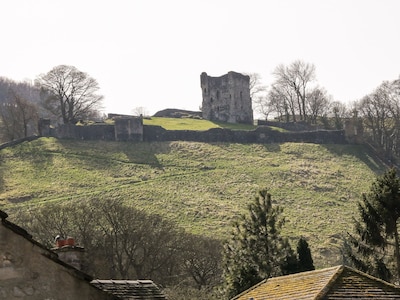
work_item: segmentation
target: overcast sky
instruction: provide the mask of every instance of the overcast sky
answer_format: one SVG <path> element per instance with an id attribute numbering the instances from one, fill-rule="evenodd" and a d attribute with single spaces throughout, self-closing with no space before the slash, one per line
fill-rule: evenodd
<path id="1" fill-rule="evenodd" d="M 273 79 L 271 74 L 278 64 L 289 64 L 298 58 L 315 65 L 318 84 L 326 89 L 335 99 L 346 103 L 356 100 L 369 93 L 383 81 L 397 79 L 400 74 L 400 1 L 394 0 L 206 0 L 67 0 L 1 0 L 0 7 L 1 44 L 0 49 L 0 75 L 17 81 L 30 80 L 60 64 L 72 65 L 85 72 L 98 81 L 104 98 L 105 112 L 128 113 L 135 107 L 145 107 L 150 114 L 165 108 L 174 108 L 198 110 L 201 105 L 200 73 L 205 71 L 211 76 L 221 76 L 229 71 L 259 73 L 265 85 L 270 85 Z"/>

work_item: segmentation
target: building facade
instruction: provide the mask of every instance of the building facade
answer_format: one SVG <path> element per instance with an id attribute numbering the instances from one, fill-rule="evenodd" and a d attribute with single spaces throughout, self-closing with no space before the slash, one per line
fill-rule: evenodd
<path id="1" fill-rule="evenodd" d="M 0 210 L 0 299 L 42 300 L 44 299 L 59 300 L 63 299 L 90 300 L 112 300 L 120 298 L 105 292 L 90 284 L 91 277 L 60 260 L 56 254 L 37 242 L 22 228 L 6 220 L 7 214 Z"/>
<path id="2" fill-rule="evenodd" d="M 152 280 L 103 280 L 95 279 L 80 270 L 80 264 L 84 248 L 76 246 L 73 238 L 61 239 L 57 238 L 56 247 L 51 250 L 34 240 L 26 230 L 7 220 L 8 215 L 0 209 L 0 299 L 15 300 L 122 300 L 132 299 L 153 300 L 164 300 L 168 298 Z"/>
<path id="3" fill-rule="evenodd" d="M 253 119 L 252 100 L 250 96 L 250 77 L 242 74 L 231 71 L 224 75 L 219 77 L 213 77 L 209 76 L 204 71 L 201 75 L 202 103 L 202 117 L 207 120 L 232 123 L 236 123 L 253 124 Z"/>

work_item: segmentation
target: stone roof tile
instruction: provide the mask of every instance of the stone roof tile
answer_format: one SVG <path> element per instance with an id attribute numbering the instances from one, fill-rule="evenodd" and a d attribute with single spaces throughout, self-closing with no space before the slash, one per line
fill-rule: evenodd
<path id="1" fill-rule="evenodd" d="M 400 288 L 396 286 L 346 266 L 336 266 L 334 267 L 272 278 L 263 281 L 233 298 L 232 300 L 276 300 L 280 299 L 293 300 L 308 299 L 321 300 L 330 299 L 328 300 L 343 299 L 400 299 Z"/>
<path id="2" fill-rule="evenodd" d="M 161 291 L 157 285 L 151 280 L 104 280 L 96 279 L 91 282 L 91 284 L 102 290 L 110 293 L 117 296 L 122 299 L 131 300 L 150 300 L 167 299 L 165 295 Z"/>

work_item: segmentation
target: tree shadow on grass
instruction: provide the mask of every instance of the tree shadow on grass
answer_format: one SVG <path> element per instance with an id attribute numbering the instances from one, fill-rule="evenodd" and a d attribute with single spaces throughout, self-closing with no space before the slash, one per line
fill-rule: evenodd
<path id="1" fill-rule="evenodd" d="M 354 156 L 367 165 L 373 172 L 377 174 L 381 173 L 389 167 L 368 145 L 343 145 L 329 144 L 325 144 L 321 146 L 323 146 L 329 151 L 334 154 L 339 156 L 348 155 Z"/>
<path id="2" fill-rule="evenodd" d="M 130 162 L 140 164 L 145 164 L 157 168 L 162 169 L 163 165 L 162 164 L 157 157 L 157 154 L 168 153 L 172 150 L 171 149 L 169 143 L 132 143 L 126 142 L 123 146 L 123 151 L 126 156 Z"/>
<path id="3" fill-rule="evenodd" d="M 88 165 L 94 168 L 99 168 L 102 164 L 104 168 L 114 161 L 118 161 L 120 163 L 130 163 L 147 165 L 158 168 L 162 168 L 162 164 L 158 159 L 156 154 L 162 153 L 166 153 L 170 151 L 169 145 L 165 145 L 161 143 L 122 142 L 108 141 L 84 141 L 60 140 L 60 143 L 67 149 L 72 149 L 72 155 L 78 155 L 82 157 Z M 112 155 L 114 154 L 123 153 L 123 158 L 118 158 Z M 104 164 L 99 163 L 100 159 L 104 161 Z"/>

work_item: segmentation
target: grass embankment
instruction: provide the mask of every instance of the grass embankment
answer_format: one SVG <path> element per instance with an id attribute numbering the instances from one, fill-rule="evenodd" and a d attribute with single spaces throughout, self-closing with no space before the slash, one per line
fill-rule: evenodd
<path id="1" fill-rule="evenodd" d="M 367 191 L 377 172 L 381 172 L 383 167 L 369 157 L 362 146 L 350 145 L 324 145 L 292 143 L 278 144 L 214 144 L 187 142 L 138 143 L 126 143 L 95 141 L 58 140 L 53 138 L 43 138 L 0 151 L 0 208 L 12 215 L 13 209 L 22 209 L 26 206 L 60 201 L 83 200 L 89 198 L 123 199 L 135 206 L 171 219 L 189 231 L 224 239 L 231 228 L 230 221 L 245 210 L 247 204 L 261 188 L 268 187 L 271 191 L 274 202 L 282 206 L 287 221 L 284 232 L 294 243 L 301 234 L 309 239 L 316 265 L 320 267 L 339 263 L 340 234 L 351 228 L 351 218 L 356 215 L 356 203 L 362 192 Z"/>
<path id="2" fill-rule="evenodd" d="M 206 120 L 190 118 L 168 118 L 156 117 L 152 117 L 148 119 L 144 118 L 142 123 L 145 125 L 155 125 L 160 126 L 167 130 L 190 130 L 203 131 L 214 128 L 223 128 L 237 130 L 252 130 L 257 127 L 253 125 L 243 124 L 239 124 L 216 122 Z"/>

